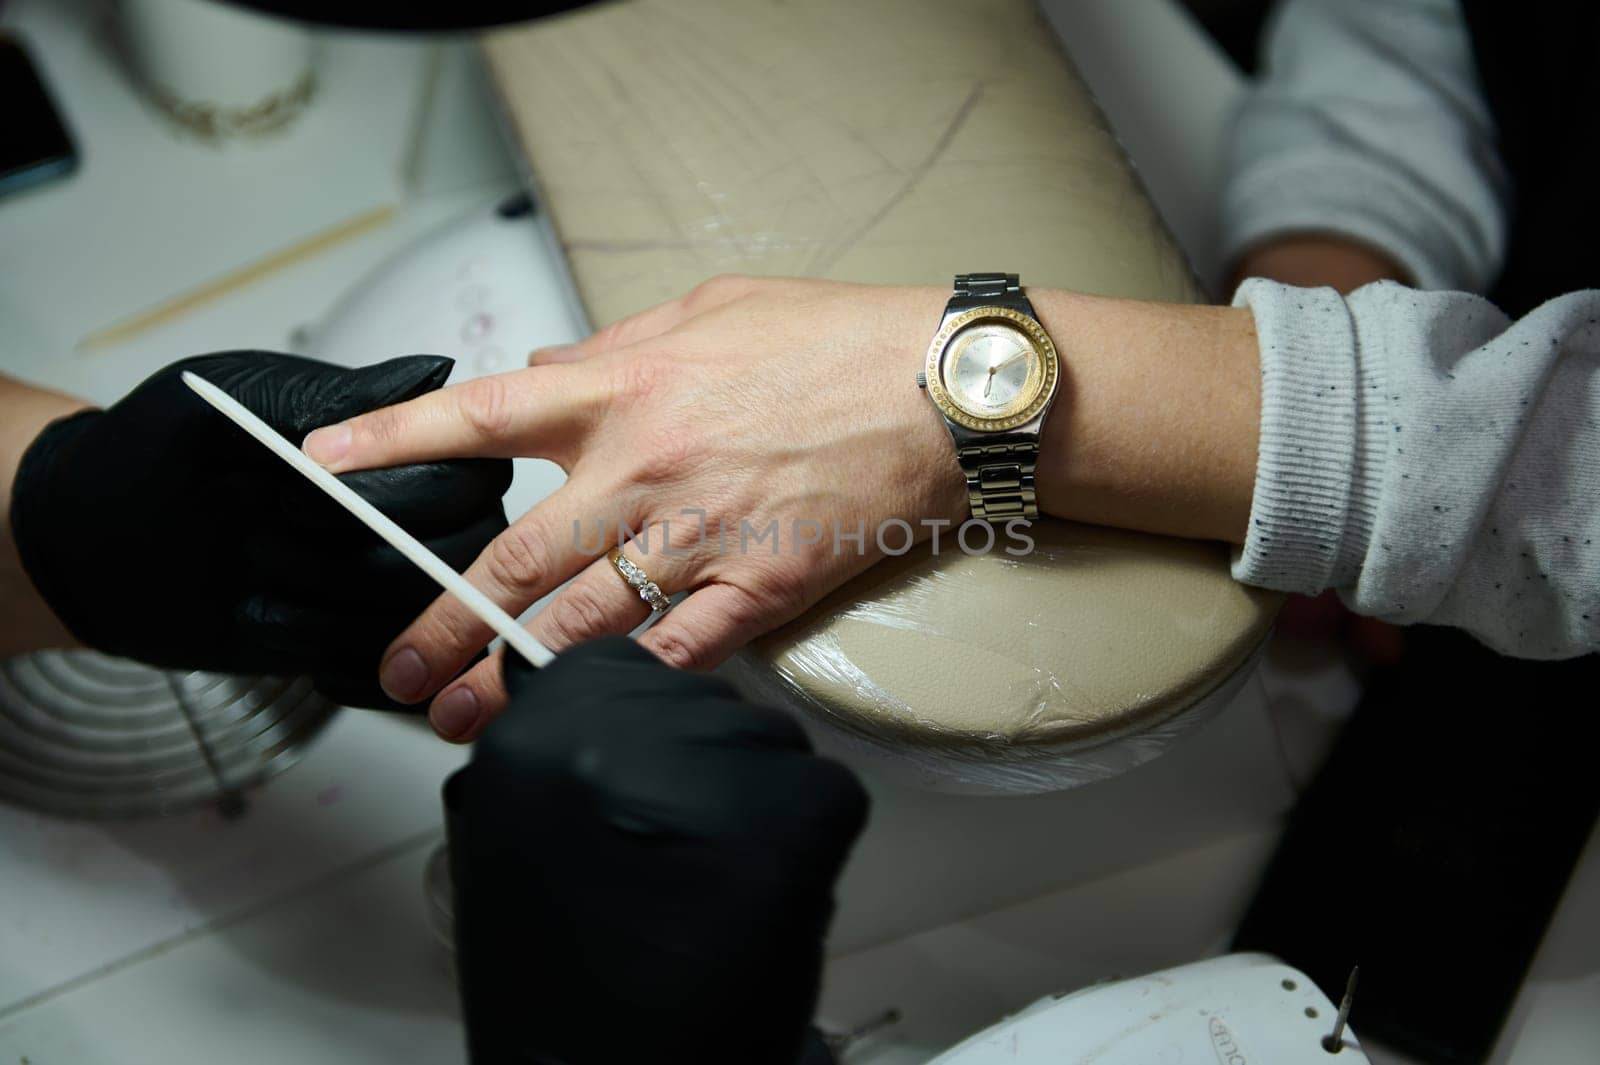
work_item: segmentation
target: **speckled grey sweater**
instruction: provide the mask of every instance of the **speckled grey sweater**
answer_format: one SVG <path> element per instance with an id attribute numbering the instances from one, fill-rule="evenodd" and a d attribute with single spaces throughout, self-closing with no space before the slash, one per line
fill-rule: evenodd
<path id="1" fill-rule="evenodd" d="M 1310 594 L 1332 586 L 1355 611 L 1401 623 L 1426 622 L 1462 627 L 1501 652 L 1535 658 L 1567 657 L 1600 650 L 1600 291 L 1577 292 L 1554 299 L 1515 323 L 1483 298 L 1460 292 L 1422 292 L 1385 281 L 1342 297 L 1332 289 L 1300 289 L 1252 278 L 1239 288 L 1234 303 L 1252 308 L 1261 344 L 1263 397 L 1260 456 L 1248 539 L 1234 564 L 1235 577 L 1247 583 Z"/>
<path id="2" fill-rule="evenodd" d="M 1508 191 L 1490 115 L 1477 82 L 1470 39 L 1457 0 L 1281 0 L 1265 38 L 1264 73 L 1243 101 L 1232 126 L 1222 216 L 1224 251 L 1235 258 L 1252 245 L 1297 230 L 1337 233 L 1384 248 L 1423 289 L 1465 290 L 1420 292 L 1385 283 L 1342 298 L 1330 290 L 1295 290 L 1257 280 L 1242 285 L 1234 300 L 1253 309 L 1261 339 L 1265 393 L 1260 459 L 1250 535 L 1234 569 L 1248 583 L 1309 593 L 1334 586 L 1353 610 L 1393 620 L 1458 625 L 1504 653 L 1559 658 L 1600 648 L 1600 291 L 1564 295 L 1515 323 L 1469 290 L 1482 290 L 1499 271 L 1506 248 Z"/>

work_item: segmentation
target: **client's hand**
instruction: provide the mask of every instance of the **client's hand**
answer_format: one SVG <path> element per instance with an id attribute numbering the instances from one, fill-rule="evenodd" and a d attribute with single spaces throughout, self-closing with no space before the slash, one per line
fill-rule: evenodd
<path id="1" fill-rule="evenodd" d="M 835 880 L 866 816 L 868 800 L 846 768 L 811 754 L 802 730 L 784 713 L 745 702 L 720 680 L 672 669 L 629 640 L 615 637 L 578 645 L 537 673 L 514 654 L 505 655 L 512 705 L 483 735 L 470 764 L 447 784 L 459 973 L 473 1062 L 694 1062 L 700 1065 L 795 1065 L 814 1008 Z"/>
<path id="2" fill-rule="evenodd" d="M 786 621 L 885 554 L 931 535 L 923 519 L 960 523 L 967 516 L 965 486 L 947 430 L 913 381 L 948 294 L 934 288 L 896 288 L 811 281 L 719 278 L 676 300 L 609 327 L 570 349 L 535 353 L 527 370 L 477 380 L 316 433 L 305 442 L 307 452 L 336 472 L 461 455 L 541 456 L 569 472 L 567 485 L 515 522 L 469 569 L 468 577 L 513 615 L 575 576 L 529 627 L 553 648 L 634 628 L 650 611 L 604 556 L 621 525 L 648 532 L 624 551 L 667 593 L 691 592 L 640 641 L 677 667 L 708 668 L 754 637 Z M 439 691 L 493 635 L 452 598 L 444 596 L 385 653 L 383 687 L 398 700 L 415 701 Z M 506 699 L 492 660 L 469 672 L 433 702 L 433 725 L 446 738 L 469 740 Z"/>
<path id="3" fill-rule="evenodd" d="M 411 565 L 183 385 L 179 374 L 190 369 L 228 392 L 293 441 L 313 428 L 438 389 L 450 371 L 450 359 L 415 355 L 356 370 L 274 353 L 241 351 L 190 358 L 164 368 L 108 410 L 84 412 L 49 425 L 30 446 L 18 470 L 12 501 L 13 532 L 22 564 L 55 615 L 87 646 L 166 667 L 253 673 L 311 674 L 326 696 L 354 705 L 388 705 L 373 678 L 384 647 L 436 592 Z M 508 461 L 468 460 L 371 471 L 344 480 L 459 569 L 506 527 L 500 499 L 511 479 Z"/>

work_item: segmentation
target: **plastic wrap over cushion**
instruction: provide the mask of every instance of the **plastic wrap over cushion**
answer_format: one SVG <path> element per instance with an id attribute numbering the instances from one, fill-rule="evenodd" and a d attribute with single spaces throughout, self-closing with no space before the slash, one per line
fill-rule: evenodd
<path id="1" fill-rule="evenodd" d="M 1118 773 L 1157 756 L 1206 720 L 1235 691 L 1269 627 L 1277 596 L 1240 585 L 1228 577 L 1222 545 L 1176 540 L 1045 520 L 1030 530 L 1037 546 L 1028 556 L 919 551 L 885 561 L 838 590 L 805 616 L 752 645 L 725 669 L 751 695 L 800 709 L 821 726 L 813 732 L 822 748 L 882 763 L 885 772 L 923 786 L 949 790 L 1018 793 L 1065 789 Z"/>
<path id="2" fill-rule="evenodd" d="M 1004 269 L 1035 285 L 1174 302 L 1198 299 L 1192 275 L 1103 118 L 1032 0 L 804 0 L 626 0 L 489 34 L 483 47 L 511 130 L 533 172 L 590 321 L 597 327 L 673 297 L 717 273 L 806 276 L 876 283 L 949 285 L 954 273 Z"/>

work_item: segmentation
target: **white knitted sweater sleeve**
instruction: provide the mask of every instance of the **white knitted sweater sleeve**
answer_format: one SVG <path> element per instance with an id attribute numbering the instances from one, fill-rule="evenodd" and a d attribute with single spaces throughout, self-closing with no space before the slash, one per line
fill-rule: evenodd
<path id="1" fill-rule="evenodd" d="M 1342 297 L 1332 289 L 1299 289 L 1255 278 L 1241 284 L 1233 303 L 1252 309 L 1259 337 L 1263 395 L 1259 459 L 1248 538 L 1234 564 L 1234 575 L 1246 583 L 1307 594 L 1333 587 L 1355 611 L 1400 623 L 1424 622 L 1461 627 L 1503 653 L 1536 658 L 1568 657 L 1600 650 L 1600 290 L 1561 295 L 1515 323 L 1485 299 L 1462 292 L 1422 292 L 1385 281 Z"/>
<path id="2" fill-rule="evenodd" d="M 1457 0 L 1285 0 L 1275 12 L 1263 42 L 1263 71 L 1233 117 L 1228 143 L 1228 174 L 1221 206 L 1223 252 L 1233 262 L 1253 246 L 1294 231 L 1331 233 L 1373 245 L 1394 257 L 1419 287 L 1484 291 L 1499 271 L 1505 251 L 1508 185 L 1495 148 L 1495 131 L 1477 79 L 1470 38 Z"/>

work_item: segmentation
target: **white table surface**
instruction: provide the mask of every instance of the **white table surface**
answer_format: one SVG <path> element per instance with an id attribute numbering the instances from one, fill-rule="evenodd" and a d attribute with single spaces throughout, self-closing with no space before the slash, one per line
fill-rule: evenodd
<path id="1" fill-rule="evenodd" d="M 0 806 L 0 1065 L 190 1065 L 217 1061 L 447 1064 L 464 1060 L 450 974 L 422 916 L 421 865 L 440 837 L 436 787 L 463 755 L 405 720 L 347 712 L 294 769 L 258 794 L 246 821 L 224 824 L 209 812 L 132 825 L 69 825 Z M 194 352 L 248 346 L 290 349 L 295 329 L 314 321 L 364 272 L 442 220 L 499 197 L 516 185 L 462 45 L 344 34 L 326 37 L 317 100 L 289 130 L 261 142 L 213 147 L 187 140 L 129 90 L 106 48 L 107 5 L 86 0 L 11 0 L 0 19 L 26 32 L 85 150 L 83 170 L 70 180 L 0 202 L 0 370 L 108 401 L 156 364 Z M 851 1065 L 909 1065 L 1044 993 L 1178 963 L 1219 949 L 1250 892 L 1275 835 L 1270 825 L 1058 894 L 832 961 L 822 1015 L 844 1026 L 894 1004 L 905 1020 L 851 1057 Z M 1204 279 L 1216 282 L 1207 221 L 1219 165 L 1216 135 L 1239 81 L 1236 72 L 1167 0 L 1056 0 L 1044 3 Z M 1590 845 L 1494 1059 L 1519 1065 L 1600 1061 L 1600 850 Z M 329 225 L 386 203 L 401 207 L 392 223 L 110 350 L 80 354 L 83 336 Z M 1354 696 L 1347 673 L 1332 669 L 1305 678 L 1268 673 L 1269 687 L 1281 700 L 1337 704 Z M 431 104 L 421 107 L 427 67 L 438 63 Z M 1288 775 L 1305 773 L 1290 752 Z"/>

